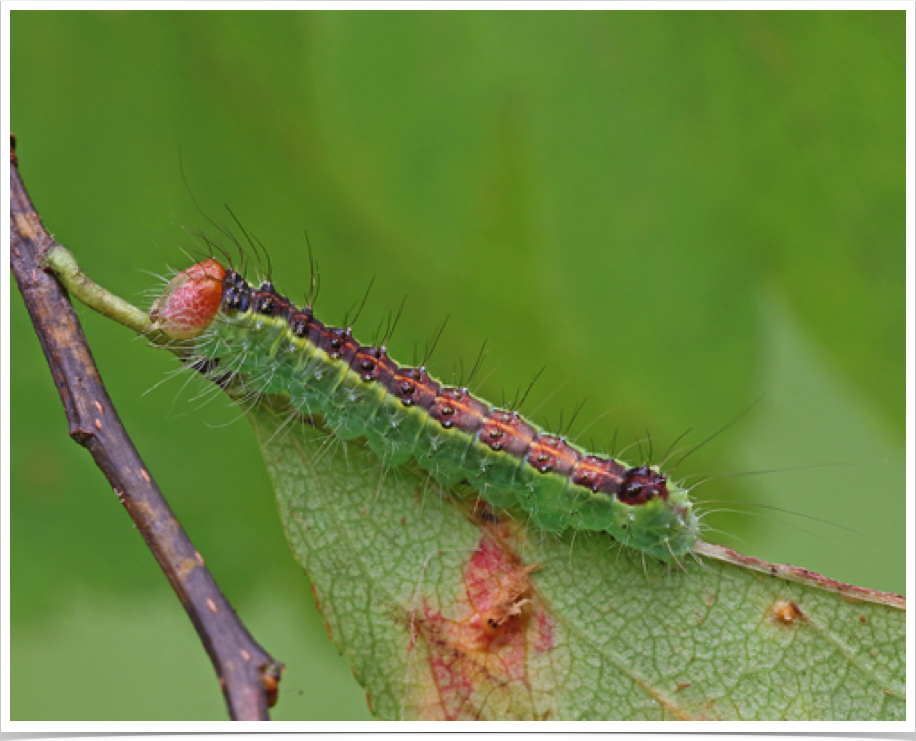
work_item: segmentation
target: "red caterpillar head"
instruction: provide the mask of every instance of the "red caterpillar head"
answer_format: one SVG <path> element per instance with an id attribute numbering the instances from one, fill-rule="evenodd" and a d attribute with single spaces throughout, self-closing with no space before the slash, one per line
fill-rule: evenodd
<path id="1" fill-rule="evenodd" d="M 187 268 L 172 279 L 150 310 L 150 317 L 156 322 L 158 329 L 174 339 L 190 339 L 196 337 L 209 326 L 219 311 L 223 292 L 223 282 L 226 272 L 218 262 L 212 258 Z"/>

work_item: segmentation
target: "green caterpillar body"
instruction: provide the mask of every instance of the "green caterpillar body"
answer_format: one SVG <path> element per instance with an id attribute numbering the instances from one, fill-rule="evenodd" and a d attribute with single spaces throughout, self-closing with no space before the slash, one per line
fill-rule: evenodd
<path id="1" fill-rule="evenodd" d="M 262 393 L 288 396 L 290 404 L 304 415 L 322 415 L 332 433 L 344 441 L 362 437 L 385 466 L 400 466 L 413 459 L 444 487 L 467 481 L 494 508 L 521 508 L 536 526 L 557 535 L 568 529 L 608 532 L 618 542 L 671 564 L 690 551 L 698 536 L 698 522 L 687 493 L 653 465 L 633 466 L 586 451 L 524 419 L 517 411 L 500 409 L 462 388 L 445 387 L 422 368 L 398 366 L 381 347 L 361 346 L 348 330 L 323 325 L 308 308 L 300 309 L 266 283 L 255 289 L 233 270 L 225 271 L 214 259 L 197 265 L 175 278 L 153 311 L 163 329 L 189 305 L 200 308 L 199 293 L 211 295 L 205 309 L 184 322 L 194 325 L 196 352 L 207 361 L 212 377 L 232 375 Z"/>

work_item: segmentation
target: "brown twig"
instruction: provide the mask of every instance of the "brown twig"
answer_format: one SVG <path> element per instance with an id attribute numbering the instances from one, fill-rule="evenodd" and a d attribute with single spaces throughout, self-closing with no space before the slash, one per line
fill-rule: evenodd
<path id="1" fill-rule="evenodd" d="M 71 437 L 88 450 L 123 504 L 183 604 L 214 665 L 232 720 L 269 720 L 268 707 L 275 704 L 282 665 L 257 644 L 232 609 L 171 510 L 124 429 L 104 387 L 75 313 L 59 283 L 40 268 L 43 256 L 55 243 L 43 226 L 20 179 L 15 151 L 15 140 L 11 134 L 10 258 L 12 270 L 39 338 L 64 407 Z"/>

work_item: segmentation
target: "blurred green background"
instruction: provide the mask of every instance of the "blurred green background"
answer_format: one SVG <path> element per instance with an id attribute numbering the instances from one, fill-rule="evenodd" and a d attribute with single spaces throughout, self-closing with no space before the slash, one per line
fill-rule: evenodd
<path id="1" fill-rule="evenodd" d="M 24 180 L 48 228 L 99 282 L 135 302 L 193 244 L 183 227 L 210 229 L 182 184 L 180 161 L 203 208 L 225 220 L 224 202 L 269 246 L 278 288 L 301 298 L 308 287 L 306 228 L 321 268 L 320 317 L 338 322 L 374 276 L 375 288 L 357 328 L 367 338 L 407 293 L 407 310 L 390 347 L 407 362 L 447 314 L 451 321 L 431 368 L 445 379 L 488 338 L 490 351 L 478 391 L 497 402 L 547 366 L 526 408 L 552 424 L 588 396 L 573 433 L 594 421 L 580 442 L 607 449 L 616 427 L 624 444 L 651 430 L 659 450 L 688 427 L 696 443 L 735 418 L 763 393 L 763 402 L 684 463 L 679 474 L 721 473 L 827 464 L 783 473 L 720 479 L 695 491 L 711 508 L 748 510 L 709 516 L 710 538 L 759 557 L 805 566 L 846 582 L 903 593 L 905 586 L 904 375 L 905 141 L 904 12 L 245 12 L 16 12 L 12 14 L 11 112 Z M 224 707 L 210 665 L 176 599 L 90 457 L 67 438 L 63 413 L 21 302 L 12 296 L 11 717 L 19 720 L 224 719 Z M 129 432 L 218 581 L 256 637 L 288 667 L 274 719 L 369 719 L 362 691 L 327 640 L 304 576 L 290 555 L 252 432 L 221 399 L 200 407 L 198 385 L 162 380 L 176 365 L 119 327 L 80 308 L 96 359 Z M 747 504 L 779 507 L 836 523 L 829 525 Z"/>

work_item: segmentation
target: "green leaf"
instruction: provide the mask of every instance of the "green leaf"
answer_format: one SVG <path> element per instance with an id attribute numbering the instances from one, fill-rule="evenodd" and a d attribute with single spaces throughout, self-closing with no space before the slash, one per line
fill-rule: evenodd
<path id="1" fill-rule="evenodd" d="M 263 402 L 249 412 L 267 462 L 290 545 L 311 579 L 329 634 L 366 690 L 372 711 L 382 719 L 543 720 L 900 720 L 905 718 L 905 617 L 901 598 L 838 584 L 797 569 L 777 567 L 704 544 L 705 554 L 678 571 L 653 562 L 597 533 L 550 537 L 438 487 L 408 468 L 384 470 L 369 450 L 304 424 L 288 425 L 289 417 Z"/>

